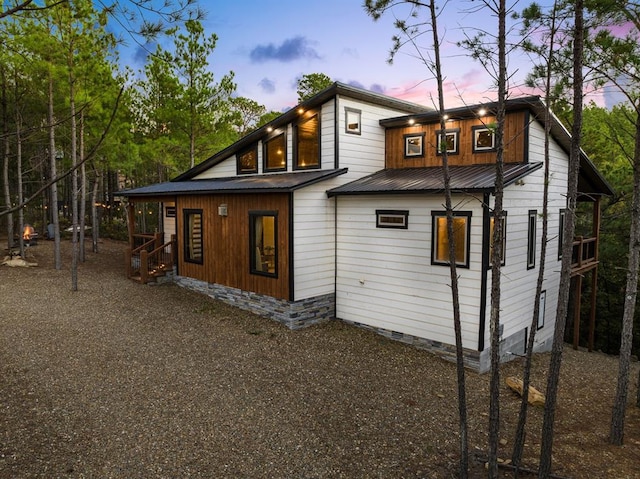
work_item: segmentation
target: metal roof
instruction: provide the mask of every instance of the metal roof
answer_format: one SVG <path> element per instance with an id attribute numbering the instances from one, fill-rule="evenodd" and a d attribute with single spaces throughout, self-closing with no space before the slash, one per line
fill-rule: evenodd
<path id="1" fill-rule="evenodd" d="M 290 192 L 345 173 L 348 169 L 341 169 L 304 171 L 295 172 L 240 176 L 182 181 L 171 181 L 117 192 L 116 196 L 129 197 L 147 197 L 220 193 L 261 193 Z"/>
<path id="2" fill-rule="evenodd" d="M 378 194 L 442 193 L 444 188 L 442 167 L 424 167 L 418 168 L 386 169 L 328 191 L 328 196 Z M 487 165 L 453 166 L 449 167 L 452 191 L 479 192 L 491 192 L 495 189 L 496 168 L 495 164 L 485 164 Z M 504 182 L 506 186 L 542 167 L 542 162 L 535 163 L 504 164 Z"/>

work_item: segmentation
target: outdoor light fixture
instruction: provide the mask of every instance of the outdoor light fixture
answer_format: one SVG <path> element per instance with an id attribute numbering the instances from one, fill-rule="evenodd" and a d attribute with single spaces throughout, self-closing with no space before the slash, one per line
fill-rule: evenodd
<path id="1" fill-rule="evenodd" d="M 228 214 L 227 204 L 222 204 L 218 206 L 218 212 L 219 216 L 224 216 L 225 218 Z"/>
<path id="2" fill-rule="evenodd" d="M 408 124 L 411 125 L 413 125 L 415 122 L 416 121 L 412 118 L 408 120 Z"/>
<path id="3" fill-rule="evenodd" d="M 487 114 L 487 110 L 484 108 L 480 108 L 477 113 L 478 113 L 478 116 L 482 117 L 486 115 Z"/>

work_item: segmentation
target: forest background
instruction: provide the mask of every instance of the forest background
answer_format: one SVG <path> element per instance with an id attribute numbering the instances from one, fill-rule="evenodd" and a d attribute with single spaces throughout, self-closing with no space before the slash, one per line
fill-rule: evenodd
<path id="1" fill-rule="evenodd" d="M 214 79 L 210 63 L 215 57 L 217 36 L 204 31 L 201 21 L 203 14 L 195 3 L 168 6 L 165 10 L 139 15 L 146 2 L 124 2 L 101 8 L 97 2 L 81 0 L 72 2 L 30 2 L 14 14 L 6 7 L 0 19 L 0 131 L 3 173 L 3 192 L 0 198 L 0 231 L 6 231 L 8 241 L 19 240 L 23 224 L 31 224 L 43 237 L 55 219 L 63 233 L 71 224 L 74 207 L 82 225 L 90 221 L 96 235 L 126 240 L 126 219 L 123 205 L 115 194 L 118 190 L 166 181 L 204 160 L 279 115 L 253 99 L 237 96 L 233 71 Z M 618 354 L 626 275 L 633 180 L 636 110 L 632 104 L 622 103 L 608 109 L 590 102 L 584 110 L 582 147 L 615 189 L 615 195 L 603 202 L 601 233 L 595 348 L 610 354 Z M 111 33 L 113 23 L 128 25 L 124 33 L 143 42 L 161 36 L 166 39 L 148 55 L 143 69 L 134 72 L 121 61 L 122 39 Z M 327 86 L 332 80 L 322 73 L 310 73 L 299 78 L 299 101 Z M 159 205 L 150 203 L 138 209 L 136 224 L 148 232 L 158 227 Z M 555 113 L 570 127 L 571 105 L 560 94 L 554 102 Z M 639 315 L 636 311 L 633 344 L 634 355 L 640 351 Z M 579 217 L 577 234 L 590 235 L 586 221 L 582 232 Z M 582 327 L 581 345 L 587 344 L 588 327 Z M 57 184 L 56 200 L 52 199 L 51 183 Z M 582 298 L 590 298 L 588 281 Z M 565 330 L 574 331 L 570 322 Z"/>

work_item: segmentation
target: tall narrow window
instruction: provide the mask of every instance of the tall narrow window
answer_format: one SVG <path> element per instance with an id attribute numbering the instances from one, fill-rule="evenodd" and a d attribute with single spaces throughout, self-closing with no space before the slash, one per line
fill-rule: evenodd
<path id="1" fill-rule="evenodd" d="M 316 168 L 320 166 L 320 156 L 319 125 L 320 123 L 319 116 L 317 113 L 307 118 L 300 120 L 295 127 L 295 169 Z"/>
<path id="2" fill-rule="evenodd" d="M 257 146 L 255 145 L 248 149 L 240 152 L 237 155 L 237 174 L 250 173 L 257 173 L 258 169 L 258 163 Z"/>
<path id="3" fill-rule="evenodd" d="M 250 230 L 250 267 L 251 273 L 277 277 L 278 250 L 277 252 L 277 212 L 271 211 L 249 212 Z"/>
<path id="4" fill-rule="evenodd" d="M 266 141 L 264 145 L 264 171 L 281 171 L 286 170 L 286 141 L 285 134 L 282 133 Z"/>
<path id="5" fill-rule="evenodd" d="M 527 260 L 527 269 L 531 269 L 535 267 L 536 259 L 536 232 L 537 210 L 529 210 L 528 215 L 528 237 Z"/>
<path id="6" fill-rule="evenodd" d="M 558 245 L 558 260 L 562 259 L 563 242 L 564 234 L 564 226 L 566 211 L 566 209 L 561 209 L 559 213 L 559 222 Z"/>
<path id="7" fill-rule="evenodd" d="M 503 212 L 503 215 L 500 219 L 502 226 L 502 244 L 501 253 L 502 251 L 501 260 L 501 264 L 503 267 L 506 263 L 506 212 Z M 491 215 L 490 220 L 490 233 L 489 237 L 490 245 L 490 254 L 489 258 L 491 258 L 493 251 L 493 242 L 495 222 L 495 217 Z"/>
<path id="8" fill-rule="evenodd" d="M 187 262 L 202 264 L 203 262 L 203 221 L 202 210 L 185 209 L 183 212 L 184 218 L 184 260 Z"/>
<path id="9" fill-rule="evenodd" d="M 453 220 L 453 232 L 455 247 L 455 261 L 458 266 L 468 268 L 469 264 L 470 226 L 471 212 L 455 212 Z M 445 212 L 438 212 L 432 211 L 432 264 L 449 264 L 450 260 L 449 251 L 449 241 L 447 231 L 447 220 Z"/>

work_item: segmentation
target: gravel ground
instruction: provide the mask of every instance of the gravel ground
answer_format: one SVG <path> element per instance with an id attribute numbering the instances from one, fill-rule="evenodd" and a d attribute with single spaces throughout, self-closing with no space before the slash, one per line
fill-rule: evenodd
<path id="1" fill-rule="evenodd" d="M 52 243 L 42 241 L 29 250 L 40 266 L 31 268 L 0 267 L 0 478 L 456 478 L 457 432 L 455 366 L 428 353 L 336 321 L 297 331 L 169 284 L 146 287 L 124 278 L 123 243 L 103 241 L 98 254 L 88 253 L 86 262 L 79 267 L 79 291 L 72 293 L 68 242 L 63 242 L 63 271 L 52 269 Z M 640 415 L 637 408 L 629 407 L 625 447 L 617 448 L 606 444 L 616 369 L 616 358 L 565 349 L 556 431 L 554 472 L 570 478 L 640 478 Z M 471 452 L 486 448 L 488 375 L 467 374 Z M 502 456 L 508 458 L 519 400 L 504 386 L 502 390 Z M 532 409 L 525 460 L 535 468 L 542 410 Z M 536 357 L 534 385 L 543 390 L 548 355 Z M 502 376 L 519 374 L 520 366 L 516 361 L 503 367 Z M 483 466 L 474 462 L 472 477 L 484 477 Z M 634 363 L 632 397 L 637 387 L 638 363 Z"/>

